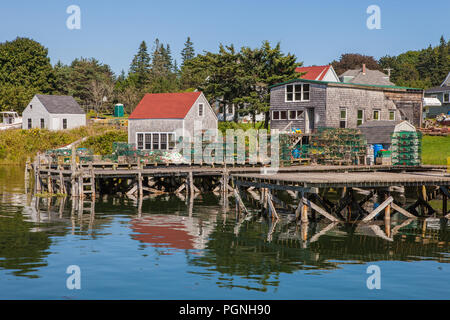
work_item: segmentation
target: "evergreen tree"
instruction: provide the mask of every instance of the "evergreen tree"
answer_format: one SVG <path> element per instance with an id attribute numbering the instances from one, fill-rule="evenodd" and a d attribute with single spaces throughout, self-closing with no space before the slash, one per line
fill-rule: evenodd
<path id="1" fill-rule="evenodd" d="M 164 44 L 161 44 L 158 38 L 156 40 L 155 38 L 154 49 L 152 55 L 152 60 L 151 69 L 152 75 L 154 78 L 161 77 L 167 75 L 167 60 L 168 56 L 163 45 Z"/>
<path id="2" fill-rule="evenodd" d="M 447 75 L 450 70 L 449 57 L 449 52 L 447 44 L 443 36 L 441 36 L 440 40 L 440 44 L 437 50 L 437 61 L 436 74 L 436 78 L 434 82 L 435 85 L 440 85 Z"/>
<path id="3" fill-rule="evenodd" d="M 138 50 L 138 52 L 133 59 L 130 68 L 130 74 L 134 75 L 136 80 L 136 85 L 139 89 L 143 87 L 149 82 L 151 65 L 150 62 L 150 57 L 147 50 L 147 46 L 145 42 L 146 41 L 142 41 Z"/>
<path id="4" fill-rule="evenodd" d="M 195 57 L 195 51 L 192 43 L 190 37 L 187 37 L 187 39 L 184 45 L 186 45 L 185 46 L 181 52 L 182 60 L 182 66 L 184 66 L 186 62 L 187 61 Z"/>

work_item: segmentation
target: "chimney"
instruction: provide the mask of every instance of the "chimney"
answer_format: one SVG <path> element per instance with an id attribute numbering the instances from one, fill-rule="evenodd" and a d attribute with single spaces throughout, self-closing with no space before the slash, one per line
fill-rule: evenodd
<path id="1" fill-rule="evenodd" d="M 362 67 L 362 72 L 364 76 L 366 73 L 366 64 L 363 64 Z"/>

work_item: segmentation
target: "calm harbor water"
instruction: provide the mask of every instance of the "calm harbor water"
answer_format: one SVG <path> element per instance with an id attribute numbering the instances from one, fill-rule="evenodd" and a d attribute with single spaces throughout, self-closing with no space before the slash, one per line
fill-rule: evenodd
<path id="1" fill-rule="evenodd" d="M 130 198 L 104 197 L 96 201 L 95 210 L 73 211 L 71 201 L 60 198 L 37 198 L 25 193 L 22 167 L 0 167 L 0 299 L 438 299 L 450 299 L 450 225 L 440 219 L 411 221 L 393 219 L 393 240 L 386 239 L 382 225 L 375 224 L 369 227 L 333 226 L 325 222 L 310 223 L 306 242 L 301 240 L 302 229 L 283 221 L 275 225 L 261 218 L 237 223 L 232 200 L 228 210 L 224 210 L 219 198 L 212 194 L 201 194 L 193 202 L 174 196 L 163 196 L 144 199 L 139 210 L 139 204 Z M 70 265 L 78 265 L 81 271 L 81 290 L 69 290 L 65 284 L 69 276 L 66 271 Z M 368 276 L 367 270 L 373 264 L 381 269 L 381 289 L 368 290 L 366 283 Z"/>

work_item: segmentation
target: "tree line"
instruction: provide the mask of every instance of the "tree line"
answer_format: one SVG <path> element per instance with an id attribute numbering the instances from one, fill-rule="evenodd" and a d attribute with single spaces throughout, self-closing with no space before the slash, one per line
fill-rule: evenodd
<path id="1" fill-rule="evenodd" d="M 364 63 L 368 69 L 381 71 L 385 73 L 390 73 L 390 81 L 399 86 L 427 89 L 441 84 L 450 71 L 450 40 L 446 41 L 442 35 L 438 46 L 434 46 L 429 45 L 426 49 L 408 51 L 395 56 L 386 55 L 377 60 L 372 56 L 360 55 L 362 54 L 349 53 L 341 55 L 340 59 L 330 62 L 338 75 L 350 69 L 359 69 Z"/>
<path id="2" fill-rule="evenodd" d="M 94 58 L 77 58 L 68 65 L 58 62 L 52 66 L 48 54 L 48 49 L 30 38 L 18 38 L 0 44 L 0 110 L 14 110 L 21 113 L 35 93 L 49 94 L 72 95 L 87 111 L 92 110 L 97 113 L 111 113 L 114 103 L 123 103 L 127 113 L 131 112 L 146 93 L 174 92 L 202 90 L 210 102 L 223 110 L 225 106 L 234 105 L 240 114 L 254 116 L 259 113 L 265 113 L 267 120 L 269 105 L 269 87 L 274 84 L 300 77 L 294 70 L 301 65 L 296 56 L 290 53 L 284 54 L 279 43 L 273 46 L 266 40 L 257 48 L 244 47 L 236 48 L 232 45 L 220 45 L 217 52 L 196 53 L 192 40 L 188 37 L 181 52 L 181 65 L 173 59 L 170 46 L 156 39 L 150 49 L 144 40 L 131 60 L 129 70 L 118 75 L 114 74 L 111 67 Z M 358 54 L 344 54 L 337 60 L 331 62 L 338 75 L 349 69 L 360 68 L 364 62 L 369 69 L 384 71 L 391 69 L 391 81 L 398 85 L 425 88 L 439 85 L 450 70 L 450 42 L 441 37 L 439 45 L 416 51 L 408 51 L 397 56 L 385 56 L 376 61 L 375 57 Z"/>

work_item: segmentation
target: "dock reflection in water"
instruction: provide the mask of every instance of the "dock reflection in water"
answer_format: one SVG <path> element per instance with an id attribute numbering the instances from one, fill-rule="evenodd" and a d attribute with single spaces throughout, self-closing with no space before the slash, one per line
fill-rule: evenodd
<path id="1" fill-rule="evenodd" d="M 433 291 L 438 299 L 443 291 L 448 293 L 447 285 L 442 284 L 449 275 L 449 227 L 447 219 L 434 218 L 409 220 L 393 215 L 389 237 L 382 221 L 360 224 L 329 222 L 325 219 L 304 225 L 288 214 L 274 221 L 265 217 L 255 208 L 250 216 L 240 218 L 225 205 L 234 203 L 232 198 L 223 199 L 212 194 L 202 194 L 193 199 L 174 196 L 149 197 L 141 201 L 110 197 L 99 198 L 95 203 L 73 201 L 63 198 L 36 198 L 16 191 L 9 194 L 3 189 L 0 206 L 0 285 L 6 285 L 11 278 L 40 279 L 39 286 L 46 285 L 54 276 L 55 268 L 76 263 L 79 256 L 73 254 L 66 260 L 67 250 L 81 251 L 81 263 L 89 276 L 90 286 L 78 293 L 83 298 L 196 298 L 200 299 L 232 297 L 237 298 L 351 298 L 369 296 L 364 284 L 367 275 L 361 271 L 361 291 L 335 291 L 335 285 L 328 287 L 322 280 L 339 282 L 345 287 L 354 266 L 376 263 L 384 264 L 383 271 L 388 273 L 390 262 L 402 262 L 406 263 L 432 261 L 439 264 L 442 271 L 439 280 L 430 270 L 428 296 L 423 296 L 424 288 L 419 288 L 412 282 L 411 292 L 405 291 L 403 297 L 409 297 L 412 292 L 421 292 L 420 298 L 433 298 Z M 25 298 L 57 298 L 64 295 L 50 284 L 43 292 L 33 294 L 25 289 L 21 291 Z M 120 279 L 120 290 L 115 295 L 106 288 L 102 277 L 105 272 L 113 279 Z M 345 282 L 332 275 L 340 270 L 347 272 Z M 399 293 L 386 289 L 380 297 L 393 297 Z M 320 291 L 309 290 L 311 280 L 321 287 Z M 129 270 L 137 267 L 145 271 L 132 274 Z M 33 284 L 23 280 L 24 288 Z M 119 256 L 111 258 L 111 249 Z M 298 296 L 298 287 L 305 291 Z M 8 298 L 4 290 L 0 296 Z M 183 285 L 191 289 L 180 290 Z M 204 289 L 195 291 L 196 286 Z"/>

